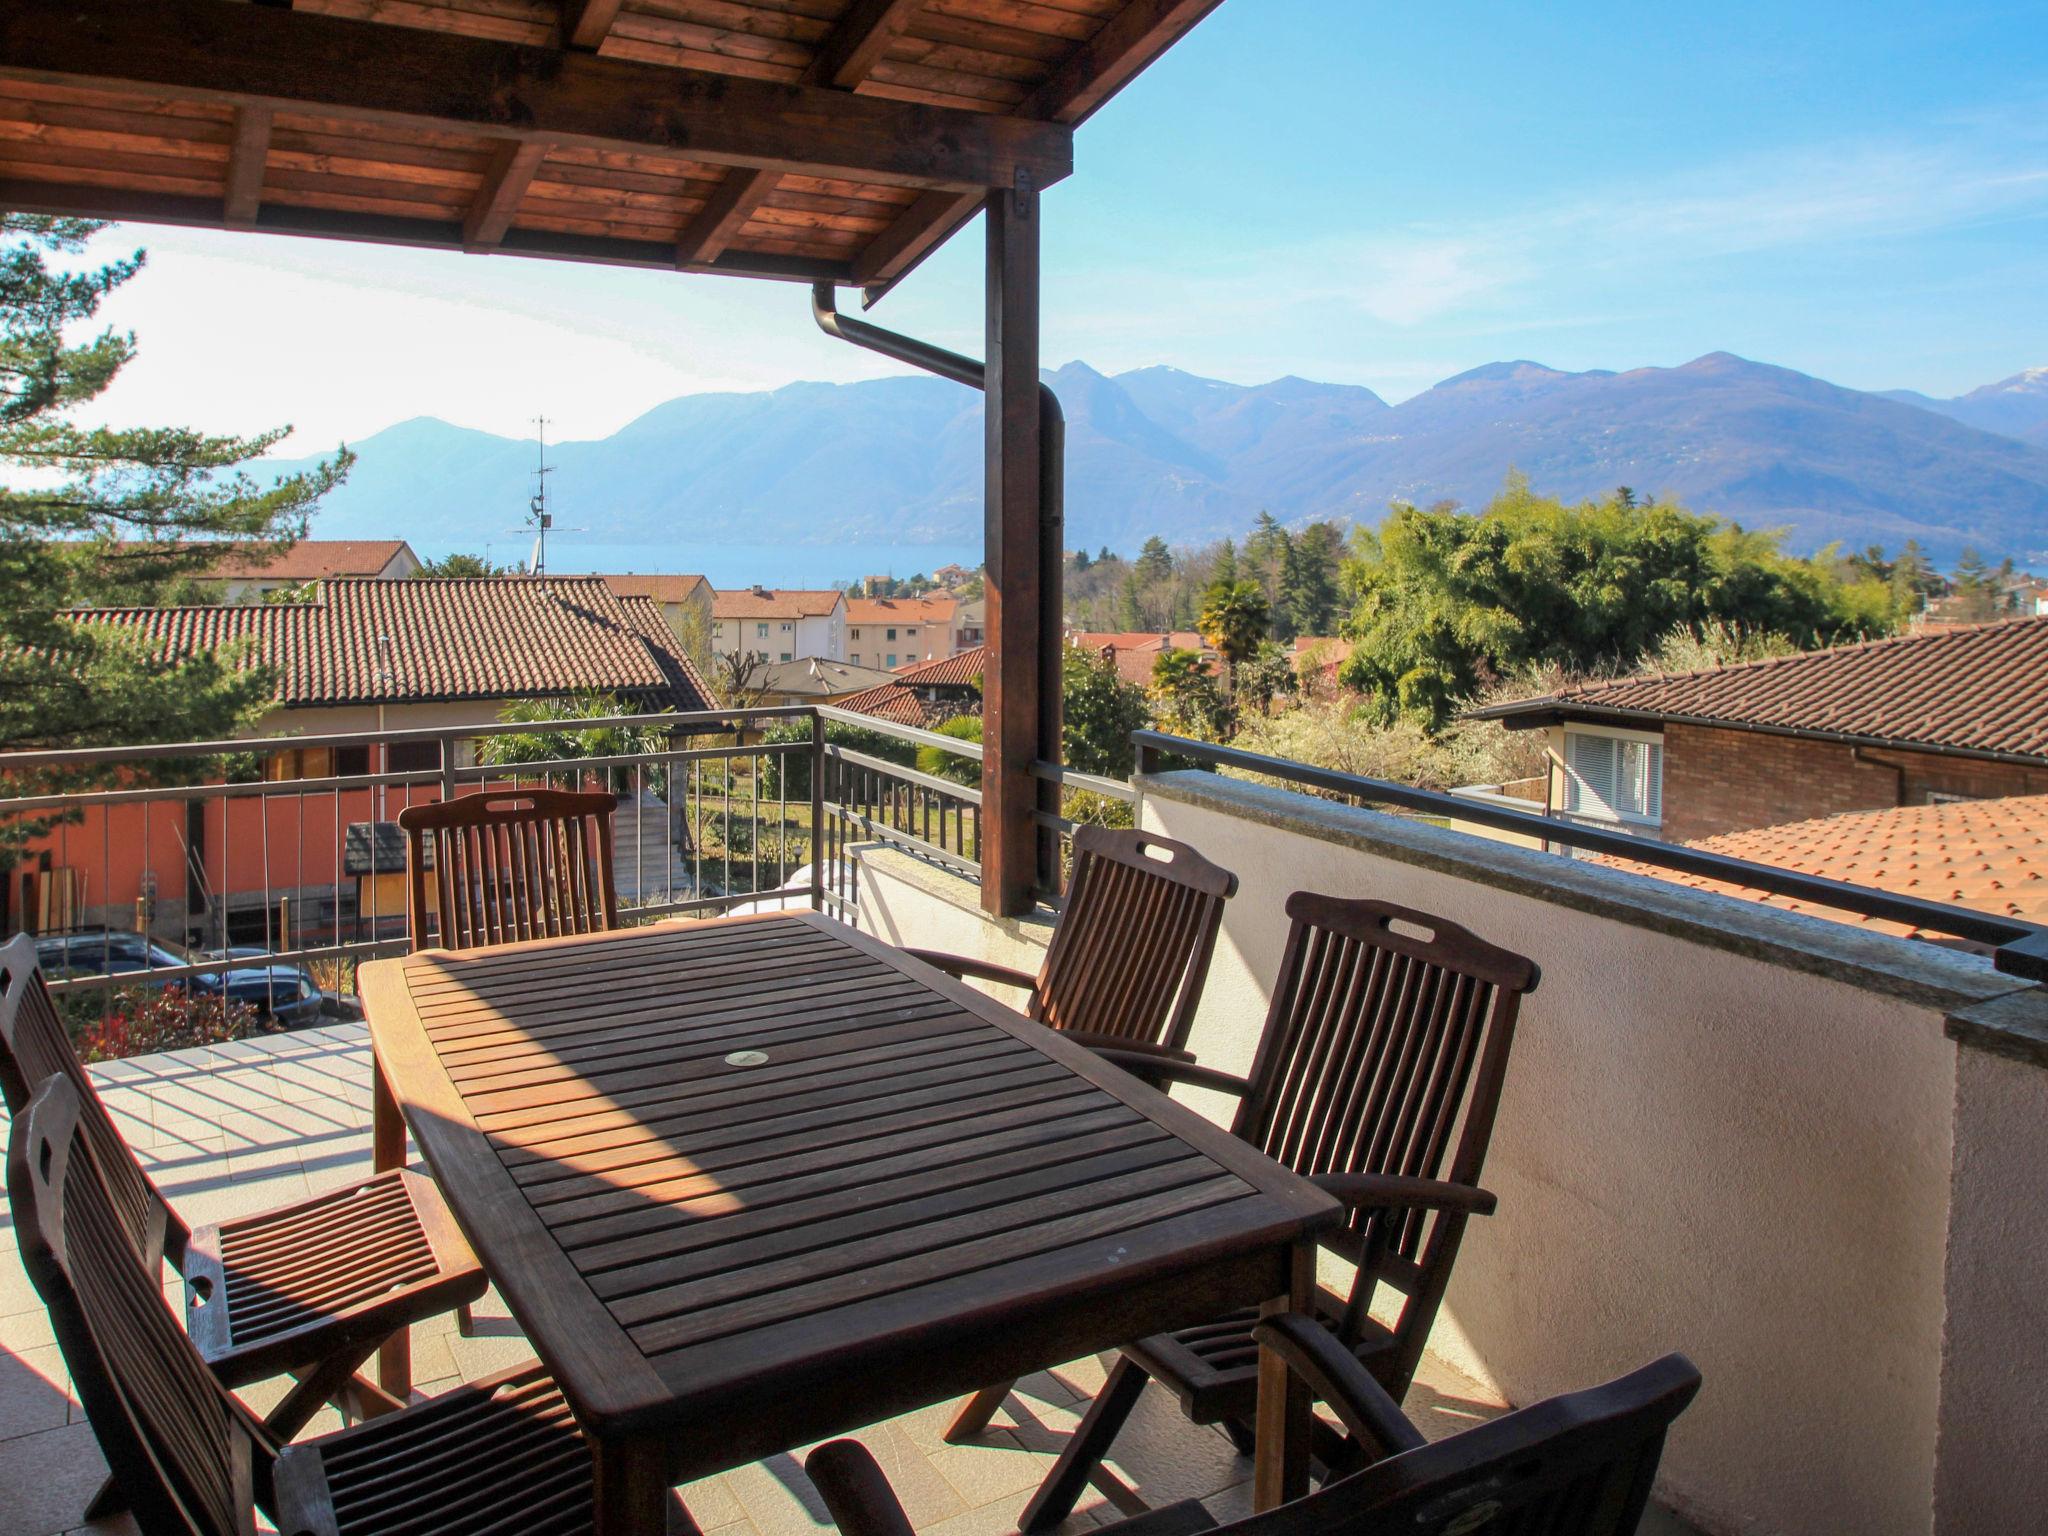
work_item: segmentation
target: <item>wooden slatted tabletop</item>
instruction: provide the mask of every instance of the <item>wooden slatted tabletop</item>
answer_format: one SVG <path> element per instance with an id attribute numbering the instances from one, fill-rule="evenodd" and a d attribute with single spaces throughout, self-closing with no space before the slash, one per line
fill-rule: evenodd
<path id="1" fill-rule="evenodd" d="M 402 1152 L 401 1112 L 471 1242 L 597 1445 L 602 1529 L 630 1530 L 666 1486 L 1243 1304 L 1305 1299 L 1303 1241 L 1341 1216 L 1335 1203 L 1223 1131 L 1049 1031 L 870 937 L 806 911 L 455 952 L 432 951 L 363 967 L 361 986 L 379 1068 L 380 1161 Z"/>

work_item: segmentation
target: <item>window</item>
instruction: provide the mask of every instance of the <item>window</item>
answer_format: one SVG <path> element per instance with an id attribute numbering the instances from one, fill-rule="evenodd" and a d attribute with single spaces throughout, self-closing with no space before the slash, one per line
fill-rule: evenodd
<path id="1" fill-rule="evenodd" d="M 768 624 L 764 622 L 756 623 L 756 637 L 764 639 L 768 637 L 769 632 L 769 628 Z"/>
<path id="2" fill-rule="evenodd" d="M 333 770 L 339 776 L 367 775 L 371 771 L 369 747 L 365 746 L 349 746 L 336 749 L 333 755 Z"/>
<path id="3" fill-rule="evenodd" d="M 905 638 L 909 640 L 915 640 L 917 634 L 917 630 L 915 626 L 905 629 Z"/>
<path id="4" fill-rule="evenodd" d="M 858 653 L 853 653 L 850 658 L 851 664 L 857 666 L 861 664 L 861 655 Z"/>
<path id="5" fill-rule="evenodd" d="M 387 747 L 387 771 L 408 773 L 438 771 L 441 766 L 439 742 L 431 741 L 394 743 Z"/>
<path id="6" fill-rule="evenodd" d="M 886 657 L 886 667 L 893 670 L 897 665 L 898 659 L 896 653 L 889 653 Z"/>
<path id="7" fill-rule="evenodd" d="M 788 651 L 784 651 L 780 653 L 780 661 L 786 663 L 792 660 L 792 653 Z"/>
<path id="8" fill-rule="evenodd" d="M 783 633 L 787 633 L 791 632 L 793 625 L 789 622 L 782 622 L 779 629 Z"/>
<path id="9" fill-rule="evenodd" d="M 861 632 L 859 627 L 854 627 L 850 629 L 850 638 L 857 641 L 861 636 Z"/>
<path id="10" fill-rule="evenodd" d="M 1661 823 L 1662 744 L 1656 738 L 1567 728 L 1564 739 L 1565 811 L 1572 816 L 1603 822 L 1632 822 L 1653 827 Z"/>

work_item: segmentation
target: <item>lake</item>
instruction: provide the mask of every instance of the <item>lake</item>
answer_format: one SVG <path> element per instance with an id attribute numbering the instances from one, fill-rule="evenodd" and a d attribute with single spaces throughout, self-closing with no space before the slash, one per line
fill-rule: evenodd
<path id="1" fill-rule="evenodd" d="M 954 563 L 971 570 L 982 562 L 980 545 L 774 544 L 709 543 L 680 540 L 672 544 L 620 544 L 589 541 L 569 532 L 551 536 L 547 552 L 547 568 L 555 574 L 688 572 L 704 575 L 716 589 L 737 589 L 755 585 L 788 588 L 844 588 L 870 574 L 906 578 Z M 524 563 L 531 553 L 531 541 L 500 540 L 479 549 L 475 541 L 441 544 L 413 537 L 408 541 L 423 560 L 458 552 L 483 553 L 496 563 Z"/>

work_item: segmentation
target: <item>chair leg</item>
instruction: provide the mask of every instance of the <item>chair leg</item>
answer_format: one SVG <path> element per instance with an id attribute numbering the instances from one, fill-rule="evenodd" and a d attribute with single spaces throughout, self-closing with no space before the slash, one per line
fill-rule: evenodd
<path id="1" fill-rule="evenodd" d="M 1251 1426 L 1245 1422 L 1233 1419 L 1224 1419 L 1220 1425 L 1240 1456 L 1249 1457 L 1255 1455 L 1256 1445 L 1255 1433 Z"/>
<path id="2" fill-rule="evenodd" d="M 472 1307 L 470 1304 L 464 1304 L 457 1309 L 457 1328 L 461 1337 L 470 1338 L 475 1336 L 475 1325 Z"/>
<path id="3" fill-rule="evenodd" d="M 1149 1375 L 1127 1356 L 1120 1356 L 1107 1381 L 1021 1516 L 1018 1529 L 1027 1536 L 1053 1528 L 1070 1515 L 1077 1500 L 1139 1399 Z"/>
<path id="4" fill-rule="evenodd" d="M 993 1415 L 1001 1406 L 1015 1385 L 1014 1380 L 981 1389 L 963 1407 L 941 1437 L 946 1443 L 957 1444 L 973 1439 L 985 1429 Z"/>
<path id="5" fill-rule="evenodd" d="M 109 1474 L 84 1510 L 84 1519 L 88 1522 L 96 1522 L 116 1517 L 126 1512 L 127 1505 L 113 1477 Z"/>

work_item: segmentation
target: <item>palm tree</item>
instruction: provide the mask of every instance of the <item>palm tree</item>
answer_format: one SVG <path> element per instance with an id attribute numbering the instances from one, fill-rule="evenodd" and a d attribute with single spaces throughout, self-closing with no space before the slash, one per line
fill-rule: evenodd
<path id="1" fill-rule="evenodd" d="M 1206 643 L 1215 648 L 1224 659 L 1229 675 L 1234 675 L 1237 665 L 1255 652 L 1260 642 L 1266 638 L 1270 621 L 1270 610 L 1264 591 L 1256 582 L 1238 580 L 1215 583 L 1207 591 L 1197 625 Z"/>

